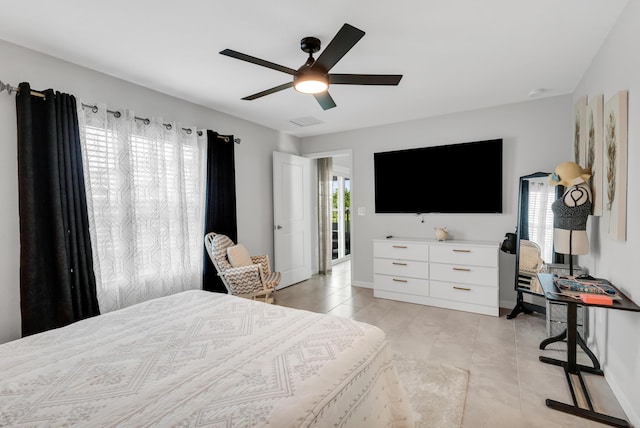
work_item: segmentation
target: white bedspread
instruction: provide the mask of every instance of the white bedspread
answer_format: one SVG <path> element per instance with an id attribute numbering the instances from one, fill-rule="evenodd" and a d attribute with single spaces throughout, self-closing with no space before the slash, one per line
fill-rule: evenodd
<path id="1" fill-rule="evenodd" d="M 399 381 L 382 331 L 374 326 L 342 318 L 286 308 L 204 291 L 189 291 L 157 299 L 76 323 L 72 325 L 0 345 L 0 426 L 89 426 L 135 427 L 139 426 L 222 427 L 268 426 L 273 427 L 396 427 L 413 426 L 410 406 L 405 392 Z"/>

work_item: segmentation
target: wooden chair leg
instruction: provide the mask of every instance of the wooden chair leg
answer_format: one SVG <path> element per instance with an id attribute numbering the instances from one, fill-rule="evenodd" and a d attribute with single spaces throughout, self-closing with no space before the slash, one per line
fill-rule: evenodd
<path id="1" fill-rule="evenodd" d="M 251 297 L 253 301 L 254 300 L 264 302 L 269 304 L 273 304 L 275 300 L 272 295 L 272 290 L 265 290 L 264 293 L 259 293 L 255 294 Z"/>

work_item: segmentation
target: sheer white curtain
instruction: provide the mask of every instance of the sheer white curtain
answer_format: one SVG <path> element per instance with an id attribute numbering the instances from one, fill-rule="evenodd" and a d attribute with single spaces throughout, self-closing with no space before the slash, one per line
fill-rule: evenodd
<path id="1" fill-rule="evenodd" d="M 190 289 L 201 289 L 204 228 L 203 224 L 206 139 L 198 139 L 196 128 L 184 131 L 179 123 L 164 124 L 161 118 L 144 120 L 136 119 L 133 111 L 108 112 L 104 104 L 93 109 L 84 107 L 78 102 L 78 109 L 90 227 L 99 305 L 102 313 L 107 312 L 150 299 Z"/>
<path id="2" fill-rule="evenodd" d="M 333 162 L 332 158 L 319 158 L 317 162 L 318 188 L 318 235 L 319 257 L 319 274 L 328 274 L 332 272 L 332 204 Z"/>
<path id="3" fill-rule="evenodd" d="M 555 200 L 555 188 L 550 186 L 544 182 L 538 182 L 531 180 L 529 186 L 529 194 L 528 198 L 529 208 L 529 239 L 539 244 L 541 248 L 542 258 L 548 262 L 552 262 L 553 246 L 553 214 L 551 206 Z"/>

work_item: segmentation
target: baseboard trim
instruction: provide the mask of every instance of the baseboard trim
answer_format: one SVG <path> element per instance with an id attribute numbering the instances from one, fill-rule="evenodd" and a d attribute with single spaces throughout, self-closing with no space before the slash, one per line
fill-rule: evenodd
<path id="1" fill-rule="evenodd" d="M 500 300 L 499 302 L 499 306 L 502 308 L 511 308 L 515 307 L 516 303 L 516 301 L 508 300 Z"/>
<path id="2" fill-rule="evenodd" d="M 635 411 L 632 404 L 629 400 L 616 381 L 615 377 L 607 374 L 608 370 L 606 370 L 606 367 L 603 367 L 606 379 L 608 384 L 617 400 L 624 411 L 629 422 L 630 422 L 631 426 L 638 427 L 640 426 L 640 417 Z"/>
<path id="3" fill-rule="evenodd" d="M 604 376 L 612 392 L 625 413 L 627 420 L 630 422 L 631 426 L 640 427 L 640 416 L 636 411 L 624 392 L 617 382 L 615 376 L 611 375 L 611 371 L 609 361 L 603 361 L 602 354 L 599 349 L 597 341 L 592 337 L 587 337 L 587 345 L 592 352 L 596 355 L 603 365 Z"/>
<path id="4" fill-rule="evenodd" d="M 373 289 L 373 283 L 369 282 L 359 281 L 354 281 L 356 280 L 352 281 L 352 286 L 353 286 L 364 288 Z"/>

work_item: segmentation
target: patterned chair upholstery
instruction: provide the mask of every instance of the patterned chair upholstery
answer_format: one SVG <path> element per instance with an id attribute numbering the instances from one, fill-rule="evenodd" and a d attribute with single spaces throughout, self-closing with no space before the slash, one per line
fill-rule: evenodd
<path id="1" fill-rule="evenodd" d="M 273 294 L 281 278 L 281 273 L 271 271 L 268 255 L 251 256 L 252 265 L 234 268 L 229 261 L 227 254 L 227 249 L 235 245 L 228 236 L 211 232 L 205 235 L 205 247 L 210 258 L 229 294 L 241 297 L 273 303 Z"/>
<path id="2" fill-rule="evenodd" d="M 537 273 L 546 271 L 546 266 L 541 256 L 541 250 L 537 243 L 527 240 L 520 240 L 519 255 L 519 265 L 518 282 L 520 287 L 528 288 L 533 292 L 543 294 L 542 289 L 537 277 Z"/>

